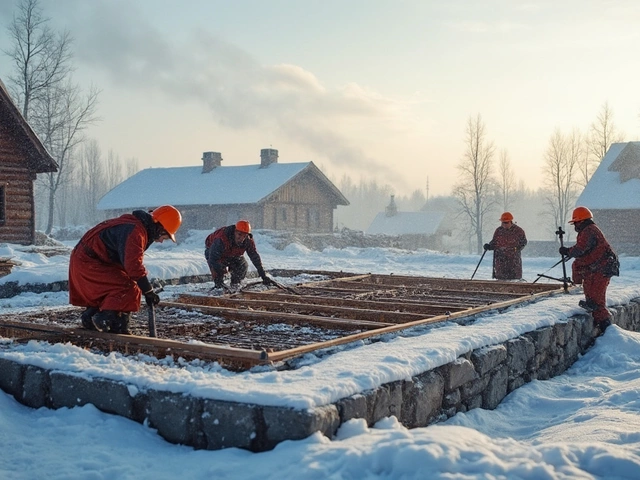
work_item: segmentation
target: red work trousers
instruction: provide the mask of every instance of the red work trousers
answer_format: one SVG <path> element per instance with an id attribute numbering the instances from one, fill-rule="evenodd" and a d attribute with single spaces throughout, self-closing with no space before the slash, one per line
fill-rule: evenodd
<path id="1" fill-rule="evenodd" d="M 585 297 L 587 301 L 591 300 L 596 306 L 596 309 L 591 313 L 595 322 L 600 322 L 610 317 L 610 314 L 606 307 L 606 291 L 610 281 L 610 278 L 598 272 L 591 272 L 583 276 L 583 286 Z"/>

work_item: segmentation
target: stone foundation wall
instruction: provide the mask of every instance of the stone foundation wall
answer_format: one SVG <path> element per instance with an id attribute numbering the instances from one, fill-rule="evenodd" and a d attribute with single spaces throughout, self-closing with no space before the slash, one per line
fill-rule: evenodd
<path id="1" fill-rule="evenodd" d="M 508 393 L 534 379 L 545 380 L 565 372 L 593 343 L 593 321 L 589 315 L 579 315 L 560 323 L 533 331 L 504 343 L 471 351 L 448 364 L 406 380 L 389 383 L 375 389 L 344 398 L 333 404 L 305 410 L 203 399 L 181 394 L 153 390 L 142 392 L 136 386 L 101 378 L 86 379 L 67 372 L 48 370 L 0 358 L 0 388 L 25 405 L 35 408 L 70 408 L 90 403 L 105 412 L 119 415 L 150 426 L 169 442 L 212 450 L 230 447 L 237 447 L 257 452 L 272 449 L 281 441 L 302 439 L 318 431 L 331 438 L 342 423 L 355 418 L 363 418 L 371 425 L 392 414 L 405 426 L 411 428 L 425 426 L 475 408 L 495 409 Z M 624 306 L 613 308 L 613 323 L 632 331 L 640 331 L 640 298 Z"/>

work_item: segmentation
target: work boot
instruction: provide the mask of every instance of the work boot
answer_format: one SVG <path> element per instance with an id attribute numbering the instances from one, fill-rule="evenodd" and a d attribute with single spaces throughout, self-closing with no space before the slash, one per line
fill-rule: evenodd
<path id="1" fill-rule="evenodd" d="M 611 324 L 610 318 L 607 318 L 601 321 L 597 322 L 596 323 L 596 327 L 599 331 L 599 332 L 598 336 L 603 335 L 605 331 Z"/>
<path id="2" fill-rule="evenodd" d="M 129 326 L 131 315 L 129 312 L 119 312 L 114 320 L 112 321 L 110 329 L 110 333 L 122 334 L 127 335 L 131 335 L 131 331 L 129 330 Z"/>
<path id="3" fill-rule="evenodd" d="M 118 315 L 118 311 L 108 310 L 104 310 L 95 314 L 92 319 L 92 322 L 96 330 L 102 332 L 108 332 L 111 328 Z"/>
<path id="4" fill-rule="evenodd" d="M 81 323 L 83 328 L 90 330 L 96 330 L 96 329 L 92 321 L 92 317 L 100 310 L 96 307 L 87 307 L 81 315 Z"/>
<path id="5" fill-rule="evenodd" d="M 592 312 L 597 309 L 597 305 L 591 300 L 580 300 L 578 304 L 579 306 L 580 307 L 584 309 L 588 312 Z"/>

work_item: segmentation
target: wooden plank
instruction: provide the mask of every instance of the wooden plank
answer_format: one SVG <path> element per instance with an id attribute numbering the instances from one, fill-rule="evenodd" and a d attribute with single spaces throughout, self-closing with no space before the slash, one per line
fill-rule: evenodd
<path id="1" fill-rule="evenodd" d="M 193 353 L 198 353 L 216 357 L 220 356 L 251 361 L 260 362 L 266 358 L 266 352 L 211 344 L 189 344 L 172 340 L 144 337 L 133 335 L 124 335 L 100 332 L 78 328 L 64 328 L 51 325 L 42 325 L 2 320 L 0 324 L 0 328 L 2 328 L 41 332 L 45 334 L 71 335 L 86 338 L 97 338 L 135 345 L 158 348 L 173 351 L 187 351 Z"/>
<path id="2" fill-rule="evenodd" d="M 307 315 L 316 312 L 322 312 L 334 315 L 338 315 L 342 318 L 393 323 L 401 323 L 426 318 L 420 314 L 360 308 L 304 303 L 292 301 L 286 302 L 264 299 L 255 299 L 211 297 L 192 295 L 180 295 L 175 301 L 179 303 L 189 303 L 210 306 L 220 306 L 232 308 L 250 308 L 254 310 L 261 309 L 268 311 L 296 310 L 297 314 Z"/>
<path id="3" fill-rule="evenodd" d="M 310 290 L 324 292 L 329 294 L 348 295 L 353 299 L 358 301 L 365 300 L 367 295 L 378 293 L 380 294 L 393 295 L 388 297 L 377 296 L 375 301 L 388 302 L 388 301 L 397 302 L 409 302 L 420 303 L 420 300 L 411 299 L 407 299 L 406 293 L 394 289 L 390 290 L 381 289 L 373 290 L 365 290 L 357 291 L 347 288 L 325 287 L 317 287 L 307 286 L 304 290 Z M 440 300 L 448 305 L 452 305 L 454 309 L 472 307 L 482 304 L 490 303 L 485 299 L 481 300 L 477 299 L 475 300 L 465 297 L 454 297 L 446 295 L 440 295 L 438 296 L 430 294 L 431 295 L 421 295 L 426 299 L 437 304 Z M 303 290 L 296 286 L 297 291 Z"/>
<path id="4" fill-rule="evenodd" d="M 470 308 L 468 307 L 462 307 L 451 304 L 439 304 L 432 302 L 408 302 L 403 299 L 394 303 L 388 302 L 382 302 L 374 300 L 358 300 L 330 297 L 299 295 L 294 295 L 281 293 L 261 292 L 250 292 L 246 291 L 242 293 L 242 298 L 262 298 L 267 295 L 271 298 L 284 302 L 302 302 L 315 305 L 326 305 L 347 306 L 357 308 L 363 307 L 374 310 L 395 311 L 419 314 L 427 316 L 443 314 L 460 309 Z"/>
<path id="5" fill-rule="evenodd" d="M 429 286 L 435 289 L 443 288 L 459 290 L 467 292 L 476 290 L 507 293 L 519 293 L 526 294 L 535 293 L 557 289 L 556 287 L 543 284 L 536 284 L 525 282 L 516 282 L 492 280 L 473 280 L 449 278 L 415 277 L 399 275 L 389 275 L 371 274 L 371 282 L 378 282 L 389 285 L 408 285 Z M 342 278 L 343 281 L 349 281 L 349 278 Z"/>
<path id="6" fill-rule="evenodd" d="M 449 321 L 484 312 L 503 308 L 520 303 L 530 303 L 535 300 L 548 296 L 561 293 L 557 290 L 546 292 L 539 292 L 529 297 L 514 299 L 474 309 L 472 311 L 456 312 L 449 315 L 443 315 L 400 325 L 396 325 L 369 332 L 363 332 L 336 339 L 277 352 L 267 352 L 267 359 L 271 362 L 277 362 L 292 358 L 303 354 L 321 349 L 342 345 L 374 336 L 397 332 L 401 330 L 417 326 L 429 325 L 446 321 Z"/>
<path id="7" fill-rule="evenodd" d="M 423 295 L 436 295 L 441 297 L 445 295 L 470 297 L 479 298 L 500 298 L 505 299 L 515 298 L 530 294 L 530 292 L 524 293 L 516 293 L 496 291 L 472 290 L 465 290 L 441 288 L 432 288 L 427 285 L 414 285 L 408 286 L 399 284 L 394 286 L 379 284 L 372 282 L 351 282 L 347 280 L 333 280 L 330 285 L 339 288 L 368 291 L 385 290 L 407 292 L 417 293 Z M 313 286 L 307 287 L 312 288 Z"/>
<path id="8" fill-rule="evenodd" d="M 242 321 L 250 321 L 269 324 L 278 323 L 285 323 L 297 325 L 304 324 L 309 324 L 323 326 L 329 328 L 352 329 L 365 329 L 367 330 L 383 328 L 394 324 L 385 322 L 376 322 L 364 320 L 353 320 L 341 318 L 334 318 L 309 315 L 304 315 L 281 312 L 272 312 L 258 311 L 256 312 L 225 307 L 211 307 L 199 305 L 194 305 L 172 302 L 161 302 L 160 306 L 179 308 L 190 310 L 195 310 L 214 315 L 218 315 L 226 319 L 234 319 Z"/>

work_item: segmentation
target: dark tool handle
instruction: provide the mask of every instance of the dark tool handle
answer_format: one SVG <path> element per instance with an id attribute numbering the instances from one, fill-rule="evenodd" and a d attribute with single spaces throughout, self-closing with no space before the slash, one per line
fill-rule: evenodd
<path id="1" fill-rule="evenodd" d="M 539 276 L 531 283 L 536 283 L 540 278 L 545 276 L 545 274 L 558 265 L 562 262 L 563 262 L 563 258 L 560 259 L 560 260 L 556 262 L 553 266 L 548 269 L 542 274 L 536 274 Z"/>
<path id="2" fill-rule="evenodd" d="M 487 251 L 488 250 L 484 250 L 482 255 L 471 277 L 471 281 L 473 279 L 484 257 Z"/>
<path id="3" fill-rule="evenodd" d="M 153 305 L 148 305 L 149 315 L 148 320 L 149 332 L 149 336 L 153 338 L 157 338 L 156 329 L 155 308 Z"/>
<path id="4" fill-rule="evenodd" d="M 566 271 L 566 263 L 565 256 L 561 255 L 562 266 L 563 272 L 563 288 L 565 293 L 568 293 L 568 287 Z M 561 247 L 564 247 L 563 242 L 563 236 L 565 232 L 562 230 L 561 226 L 559 226 L 557 231 L 556 232 L 559 238 Z"/>

